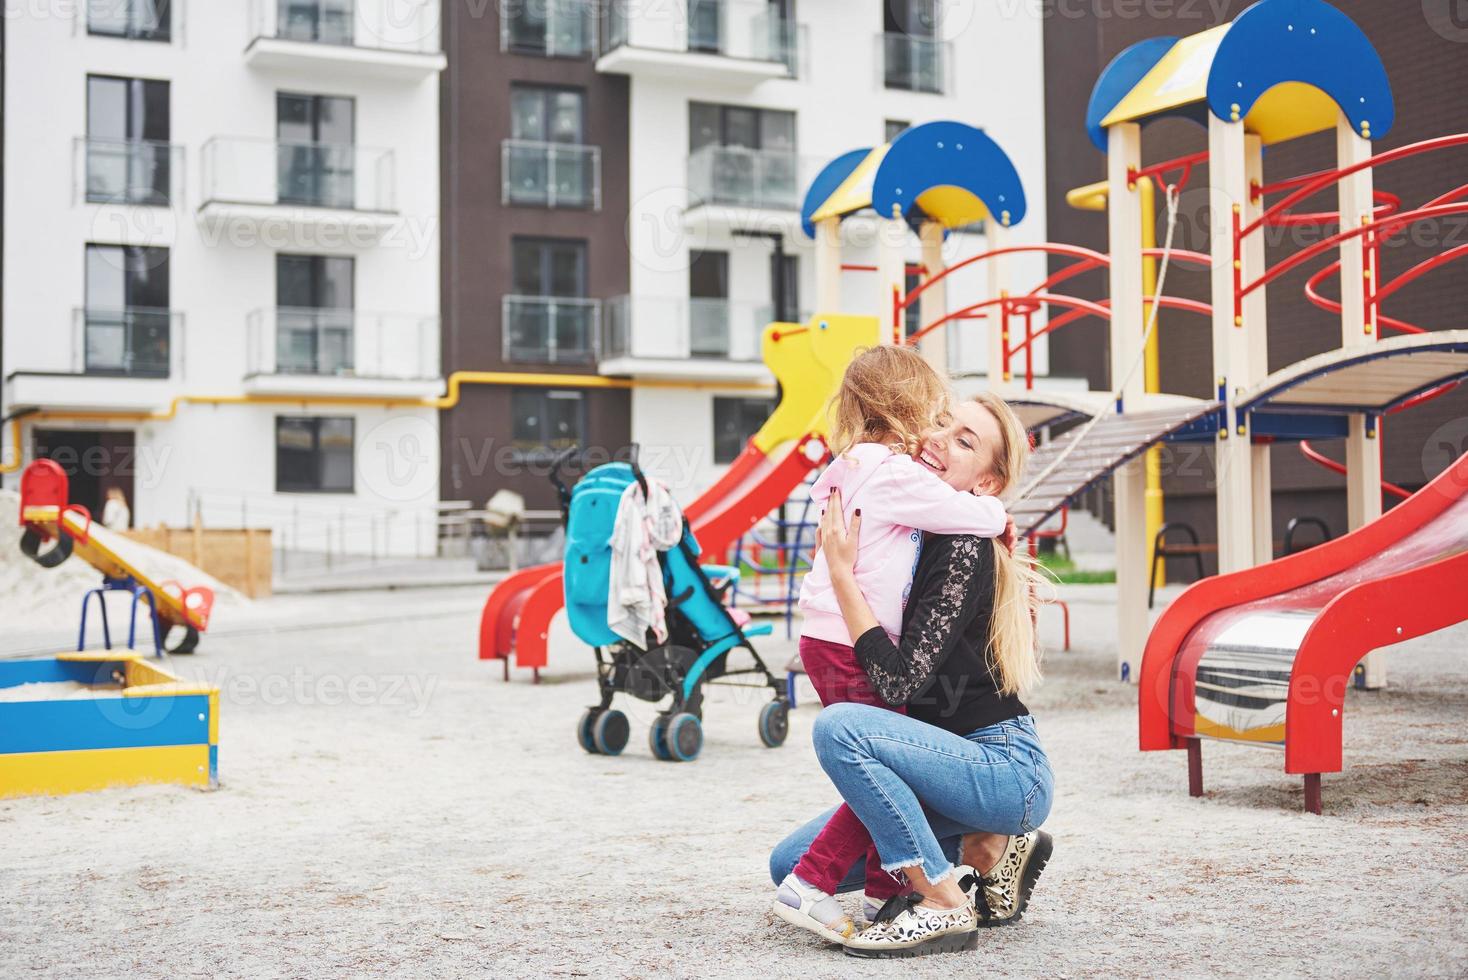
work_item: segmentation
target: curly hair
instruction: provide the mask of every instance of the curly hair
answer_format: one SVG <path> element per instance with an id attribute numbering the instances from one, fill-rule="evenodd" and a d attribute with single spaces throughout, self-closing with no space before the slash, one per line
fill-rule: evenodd
<path id="1" fill-rule="evenodd" d="M 889 445 L 897 451 L 915 456 L 924 437 L 938 426 L 938 419 L 948 410 L 950 394 L 946 383 L 917 351 L 909 347 L 883 345 L 862 350 L 853 358 L 829 407 L 832 452 L 839 455 L 858 443 L 873 442 Z"/>

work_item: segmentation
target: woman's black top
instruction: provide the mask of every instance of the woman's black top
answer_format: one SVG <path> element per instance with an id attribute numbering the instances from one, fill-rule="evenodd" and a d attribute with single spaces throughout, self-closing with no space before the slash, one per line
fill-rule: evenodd
<path id="1" fill-rule="evenodd" d="M 909 716 L 961 735 L 1030 713 L 1017 696 L 1000 694 L 986 653 L 995 598 L 995 540 L 967 535 L 940 536 L 926 536 L 903 616 L 900 646 L 895 646 L 881 626 L 864 632 L 855 642 L 855 654 L 879 696 L 892 706 L 907 705 Z"/>

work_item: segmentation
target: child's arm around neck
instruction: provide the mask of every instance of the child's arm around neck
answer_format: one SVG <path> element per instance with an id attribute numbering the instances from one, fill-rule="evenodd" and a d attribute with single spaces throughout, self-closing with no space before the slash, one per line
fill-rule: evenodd
<path id="1" fill-rule="evenodd" d="M 936 534 L 970 534 L 982 537 L 1001 537 L 1007 528 L 1008 516 L 1002 503 L 997 497 L 976 495 L 954 489 L 933 473 L 906 455 L 895 454 L 882 461 L 881 469 L 867 484 L 863 498 L 863 506 L 868 515 L 889 522 Z"/>

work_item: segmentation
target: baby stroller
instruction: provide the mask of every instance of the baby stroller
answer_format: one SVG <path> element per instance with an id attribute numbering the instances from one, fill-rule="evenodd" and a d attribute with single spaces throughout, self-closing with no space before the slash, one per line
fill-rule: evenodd
<path id="1" fill-rule="evenodd" d="M 770 623 L 750 624 L 748 615 L 723 605 L 724 592 L 739 578 L 737 568 L 698 565 L 700 547 L 686 522 L 679 545 L 659 555 L 668 598 L 667 617 L 668 639 L 659 646 L 649 631 L 647 650 L 639 649 L 608 628 L 608 599 L 613 530 L 621 496 L 635 480 L 646 490 L 647 480 L 635 461 L 635 446 L 632 462 L 610 462 L 588 471 L 572 490 L 561 479 L 561 468 L 577 450 L 568 450 L 553 461 L 550 477 L 559 494 L 566 533 L 564 568 L 565 605 L 572 631 L 595 650 L 600 701 L 581 716 L 577 731 L 579 743 L 590 754 L 618 755 L 626 747 L 631 729 L 626 714 L 611 707 L 614 695 L 621 692 L 651 703 L 671 699 L 648 731 L 653 756 L 664 761 L 692 761 L 702 748 L 702 684 L 717 679 L 756 674 L 775 696 L 759 713 L 758 734 L 766 746 L 778 747 L 787 737 L 789 704 L 783 686 L 755 651 L 748 639 L 773 632 Z M 748 652 L 755 666 L 730 670 L 728 655 L 739 647 Z"/>

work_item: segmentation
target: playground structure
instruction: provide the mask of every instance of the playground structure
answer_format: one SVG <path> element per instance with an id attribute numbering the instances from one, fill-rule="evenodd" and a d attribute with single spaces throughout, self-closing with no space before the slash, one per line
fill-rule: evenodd
<path id="1" fill-rule="evenodd" d="M 38 658 L 0 660 L 0 690 L 33 684 L 91 688 L 83 697 L 71 691 L 56 696 L 46 687 L 33 698 L 0 700 L 0 798 L 40 794 L 63 794 L 158 782 L 214 789 L 218 780 L 219 695 L 217 688 L 184 682 L 139 654 L 89 651 Z"/>
<path id="2" fill-rule="evenodd" d="M 842 153 L 815 176 L 802 207 L 803 226 L 816 242 L 817 310 L 840 309 L 843 271 L 875 272 L 880 341 L 917 345 L 937 366 L 948 366 L 946 329 L 965 321 L 986 321 L 990 386 L 1016 406 L 1031 431 L 1068 422 L 1083 423 L 1035 452 L 1030 479 L 1010 508 L 1022 535 L 1055 533 L 1048 523 L 1097 480 L 1113 476 L 1118 584 L 1118 677 L 1141 684 L 1143 749 L 1189 748 L 1196 773 L 1198 735 L 1262 743 L 1256 727 L 1197 722 L 1208 713 L 1180 702 L 1178 692 L 1195 692 L 1198 658 L 1179 654 L 1189 631 L 1178 618 L 1218 609 L 1186 592 L 1148 642 L 1149 548 L 1160 522 L 1160 505 L 1148 500 L 1145 453 L 1164 442 L 1211 443 L 1216 451 L 1219 578 L 1194 586 L 1198 596 L 1284 597 L 1313 582 L 1340 605 L 1316 606 L 1315 629 L 1336 629 L 1370 590 L 1405 574 L 1432 587 L 1392 593 L 1414 609 L 1388 637 L 1363 626 L 1350 664 L 1314 657 L 1307 635 L 1272 652 L 1271 684 L 1287 676 L 1286 771 L 1306 774 L 1310 808 L 1319 810 L 1319 773 L 1340 769 L 1340 721 L 1320 729 L 1296 693 L 1339 681 L 1373 689 L 1385 684 L 1384 663 L 1369 651 L 1391 637 L 1406 638 L 1468 618 L 1464 600 L 1441 595 L 1457 569 L 1444 527 L 1463 513 L 1415 502 L 1458 484 L 1463 461 L 1381 523 L 1384 487 L 1380 453 L 1381 418 L 1441 395 L 1468 377 L 1468 330 L 1432 331 L 1382 313 L 1381 304 L 1404 287 L 1468 252 L 1468 246 L 1452 247 L 1383 282 L 1382 249 L 1412 224 L 1468 213 L 1468 183 L 1414 208 L 1373 186 L 1375 170 L 1406 158 L 1468 146 L 1468 135 L 1445 137 L 1372 155 L 1371 140 L 1389 133 L 1396 113 L 1385 69 L 1359 27 L 1324 0 L 1260 0 L 1232 22 L 1191 37 L 1146 40 L 1117 56 L 1095 85 L 1087 120 L 1091 139 L 1107 156 L 1106 184 L 1078 191 L 1087 205 L 1107 210 L 1110 254 L 1062 243 L 1008 244 L 1008 234 L 1027 212 L 1022 181 L 1005 152 L 982 131 L 951 121 L 914 126 L 885 146 Z M 1320 459 L 1310 439 L 1343 438 L 1350 534 L 1275 563 L 1269 445 L 1294 440 L 1309 458 Z M 546 629 L 559 601 L 554 567 L 546 567 L 492 593 L 482 623 L 480 655 L 542 666 Z M 1266 358 L 1268 286 L 1315 259 L 1323 264 L 1304 285 L 1308 300 L 1340 323 L 1339 346 L 1270 374 Z M 1088 316 L 1108 323 L 1112 391 L 1051 391 L 1035 385 L 1035 346 L 1043 337 Z M 1207 398 L 1159 392 L 1153 343 L 1161 309 L 1206 318 L 1211 327 L 1215 387 Z M 1337 168 L 1266 183 L 1263 148 L 1319 133 L 1334 133 Z M 1205 164 L 1211 199 L 1208 254 L 1173 247 L 1177 194 Z M 1164 116 L 1192 119 L 1207 128 L 1207 150 L 1144 166 L 1142 127 Z M 770 453 L 764 429 L 728 474 L 688 510 L 704 524 Z M 876 264 L 859 267 L 842 263 L 842 221 L 872 211 L 878 224 Z M 1266 228 L 1325 228 L 1317 240 L 1272 266 L 1265 265 Z M 1012 287 L 1007 262 L 1026 253 L 1071 260 L 1027 291 Z M 983 220 L 987 250 L 947 267 L 941 246 L 947 232 Z M 1362 543 L 1379 541 L 1384 526 L 1418 546 L 1395 563 L 1362 563 Z M 1210 275 L 1211 303 L 1166 294 L 1166 276 L 1172 267 Z M 1107 272 L 1110 299 L 1095 301 L 1062 293 L 1064 283 L 1092 269 Z M 964 267 L 987 270 L 984 294 L 951 303 L 947 287 Z M 739 494 L 739 524 L 751 528 L 784 496 Z M 840 370 L 801 377 L 806 409 L 823 402 Z M 1159 186 L 1167 203 L 1168 236 L 1160 248 L 1145 230 Z M 799 363 L 770 361 L 788 401 Z M 1335 209 L 1301 213 L 1301 204 L 1335 189 Z M 795 330 L 776 323 L 766 333 L 766 353 Z M 909 231 L 921 242 L 920 264 L 907 262 Z M 1338 300 L 1325 297 L 1320 286 L 1334 276 L 1342 283 Z M 1223 684 L 1247 699 L 1248 673 Z M 708 552 L 718 555 L 736 536 L 714 536 Z M 1334 752 L 1298 747 L 1334 738 Z M 909 332 L 904 321 L 916 307 L 921 326 Z M 921 280 L 909 291 L 906 277 L 916 267 Z M 814 448 L 802 472 L 820 461 Z M 1408 334 L 1381 341 L 1382 330 Z"/>
<path id="3" fill-rule="evenodd" d="M 201 586 L 187 588 L 174 581 L 156 582 L 129 562 L 113 545 L 110 531 L 94 528 L 90 513 L 83 506 L 69 502 L 69 482 L 64 470 L 54 461 L 42 459 L 30 463 L 21 478 L 20 524 L 25 528 L 20 543 L 22 552 L 44 567 L 53 568 L 74 555 L 101 571 L 103 584 L 83 595 L 77 650 L 86 650 L 87 615 L 92 599 L 96 597 L 106 650 L 112 650 L 111 630 L 104 594 L 117 590 L 131 595 L 128 649 L 136 648 L 138 611 L 145 604 L 153 656 L 161 657 L 165 651 L 182 655 L 195 651 L 201 634 L 207 630 L 214 599 L 213 589 Z M 174 646 L 165 647 L 166 636 L 176 626 L 182 633 Z"/>

